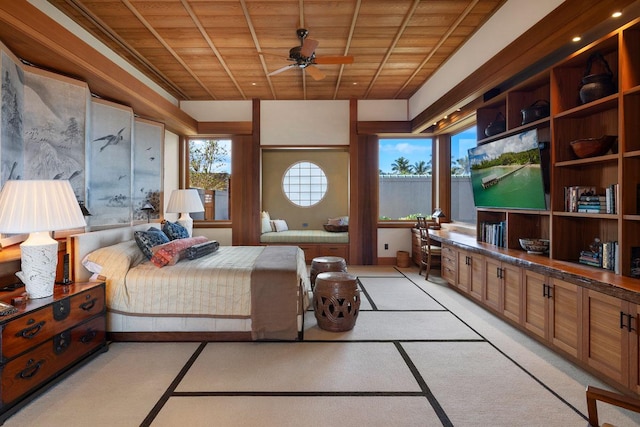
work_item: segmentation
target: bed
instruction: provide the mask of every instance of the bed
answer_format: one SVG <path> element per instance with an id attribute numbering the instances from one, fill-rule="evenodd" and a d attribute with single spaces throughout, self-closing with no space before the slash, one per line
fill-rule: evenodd
<path id="1" fill-rule="evenodd" d="M 127 341 L 179 341 L 294 340 L 302 338 L 304 311 L 308 308 L 310 287 L 303 250 L 295 246 L 222 246 L 213 253 L 194 260 L 185 260 L 159 268 L 146 259 L 137 246 L 133 236 L 135 231 L 146 231 L 151 226 L 159 229 L 160 224 L 142 224 L 136 226 L 97 231 L 71 236 L 68 243 L 72 269 L 72 276 L 75 281 L 86 281 L 97 276 L 106 281 L 107 303 L 107 330 L 112 340 Z M 88 259 L 98 266 L 89 265 Z"/>

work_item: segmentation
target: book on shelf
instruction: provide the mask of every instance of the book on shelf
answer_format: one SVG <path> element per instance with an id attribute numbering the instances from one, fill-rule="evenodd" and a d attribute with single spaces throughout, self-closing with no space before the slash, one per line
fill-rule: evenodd
<path id="1" fill-rule="evenodd" d="M 501 247 L 506 247 L 506 221 L 502 221 L 498 222 L 481 222 L 481 241 Z"/>
<path id="2" fill-rule="evenodd" d="M 564 203 L 566 212 L 578 212 L 578 204 L 582 197 L 597 197 L 595 186 L 568 186 L 564 188 Z"/>
<path id="3" fill-rule="evenodd" d="M 606 213 L 610 214 L 614 214 L 618 213 L 619 209 L 619 184 L 610 184 L 605 190 Z"/>
<path id="4" fill-rule="evenodd" d="M 596 250 L 587 251 L 585 250 L 581 251 L 578 259 L 579 263 L 609 270 L 619 273 L 619 249 L 617 241 L 601 242 Z"/>

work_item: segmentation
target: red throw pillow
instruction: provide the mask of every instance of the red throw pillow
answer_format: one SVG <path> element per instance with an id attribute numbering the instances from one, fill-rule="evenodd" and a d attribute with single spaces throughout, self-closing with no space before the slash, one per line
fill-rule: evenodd
<path id="1" fill-rule="evenodd" d="M 153 247 L 152 249 L 153 255 L 151 259 L 151 262 L 158 267 L 162 267 L 166 265 L 175 265 L 180 259 L 184 258 L 186 249 L 194 245 L 204 243 L 208 241 L 207 237 L 201 236 L 193 237 L 181 239 L 177 239 L 167 243 Z"/>

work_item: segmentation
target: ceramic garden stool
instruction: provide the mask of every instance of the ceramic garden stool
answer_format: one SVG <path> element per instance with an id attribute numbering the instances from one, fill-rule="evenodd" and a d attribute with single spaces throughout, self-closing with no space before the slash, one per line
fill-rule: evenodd
<path id="1" fill-rule="evenodd" d="M 313 292 L 313 301 L 314 313 L 319 327 L 325 330 L 335 332 L 339 332 L 351 330 L 355 325 L 356 319 L 358 315 L 361 301 L 360 296 L 360 292 L 357 288 L 357 277 L 346 272 L 326 272 L 317 274 L 315 290 Z"/>
<path id="2" fill-rule="evenodd" d="M 319 257 L 313 258 L 311 266 L 310 275 L 310 281 L 312 289 L 314 288 L 315 284 L 316 276 L 321 273 L 326 272 L 347 272 L 347 268 L 345 259 L 341 257 L 329 256 Z"/>

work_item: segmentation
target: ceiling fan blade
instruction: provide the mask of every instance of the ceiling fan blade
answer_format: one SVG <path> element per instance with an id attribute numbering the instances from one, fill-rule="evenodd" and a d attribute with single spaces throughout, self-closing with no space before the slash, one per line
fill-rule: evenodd
<path id="1" fill-rule="evenodd" d="M 352 64 L 354 61 L 354 57 L 349 55 L 347 56 L 326 56 L 316 57 L 313 62 L 317 64 Z"/>
<path id="2" fill-rule="evenodd" d="M 294 64 L 290 64 L 274 71 L 268 74 L 268 76 L 272 76 L 283 72 L 291 68 L 297 66 Z"/>
<path id="3" fill-rule="evenodd" d="M 305 67 L 305 69 L 310 76 L 316 81 L 324 79 L 326 76 L 321 70 L 316 67 L 312 65 L 308 65 L 310 66 Z"/>
<path id="4" fill-rule="evenodd" d="M 310 58 L 314 52 L 319 43 L 318 41 L 312 39 L 306 38 L 305 38 L 301 47 L 300 54 L 306 58 Z"/>

